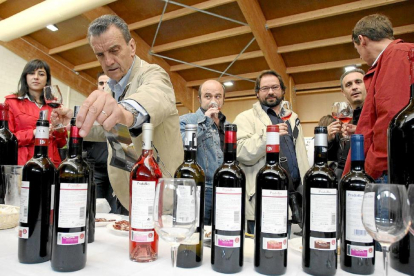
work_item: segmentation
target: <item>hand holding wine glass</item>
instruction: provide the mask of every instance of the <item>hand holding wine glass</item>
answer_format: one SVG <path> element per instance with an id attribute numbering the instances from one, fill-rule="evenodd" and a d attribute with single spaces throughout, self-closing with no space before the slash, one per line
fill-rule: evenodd
<path id="1" fill-rule="evenodd" d="M 154 211 L 153 215 L 154 221 L 154 228 L 160 237 L 171 244 L 171 253 L 173 267 L 176 268 L 177 258 L 177 251 L 179 244 L 191 236 L 195 232 L 198 214 L 197 205 L 196 187 L 194 179 L 178 178 L 161 178 L 158 183 L 154 203 Z"/>
<path id="2" fill-rule="evenodd" d="M 292 110 L 290 102 L 285 100 L 281 102 L 280 107 L 280 118 L 285 122 L 289 120 L 292 114 Z"/>
<path id="3" fill-rule="evenodd" d="M 362 208 L 362 222 L 365 228 L 370 235 L 381 244 L 384 256 L 384 269 L 385 275 L 388 275 L 388 255 L 389 247 L 394 243 L 400 240 L 406 235 L 409 230 L 411 222 L 410 213 L 410 204 L 408 200 L 407 193 L 405 185 L 393 184 L 381 184 L 371 183 L 366 185 L 364 193 Z"/>
<path id="4" fill-rule="evenodd" d="M 49 86 L 46 86 L 43 88 L 44 96 L 45 103 L 49 106 L 54 109 L 61 107 L 63 99 L 62 95 L 58 86 L 59 85 L 53 85 Z M 52 129 L 55 131 L 63 131 L 65 127 L 64 126 L 64 125 L 60 123 L 56 125 L 52 124 Z"/>

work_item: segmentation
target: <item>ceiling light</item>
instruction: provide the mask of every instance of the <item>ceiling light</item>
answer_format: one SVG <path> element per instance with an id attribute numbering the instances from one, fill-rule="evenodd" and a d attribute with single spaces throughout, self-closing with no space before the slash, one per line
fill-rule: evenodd
<path id="1" fill-rule="evenodd" d="M 58 30 L 58 27 L 56 25 L 52 24 L 51 25 L 47 25 L 46 28 L 54 32 Z"/>
<path id="2" fill-rule="evenodd" d="M 345 69 L 345 73 L 346 72 L 356 69 L 356 67 L 354 66 L 348 66 L 343 69 Z"/>
<path id="3" fill-rule="evenodd" d="M 231 81 L 226 82 L 222 83 L 224 84 L 224 86 L 228 87 L 233 86 L 233 82 Z"/>

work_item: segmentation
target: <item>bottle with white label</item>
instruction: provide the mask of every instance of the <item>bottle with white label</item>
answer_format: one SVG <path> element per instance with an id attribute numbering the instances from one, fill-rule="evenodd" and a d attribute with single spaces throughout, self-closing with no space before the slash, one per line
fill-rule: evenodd
<path id="1" fill-rule="evenodd" d="M 289 178 L 285 169 L 282 168 L 279 163 L 279 125 L 267 125 L 266 164 L 258 171 L 256 179 L 255 234 L 254 257 L 254 267 L 257 272 L 268 275 L 281 275 L 286 273 L 287 265 L 287 254 L 288 240 L 287 233 L 288 211 L 288 190 Z"/>
<path id="2" fill-rule="evenodd" d="M 340 261 L 342 270 L 352 273 L 362 275 L 374 274 L 375 264 L 375 254 L 374 241 L 364 228 L 361 217 L 361 210 L 364 193 L 365 185 L 369 183 L 374 183 L 374 179 L 364 172 L 364 136 L 359 134 L 351 135 L 351 171 L 343 177 L 340 183 L 341 240 L 341 250 Z"/>
<path id="3" fill-rule="evenodd" d="M 245 227 L 245 190 L 246 180 L 244 172 L 240 168 L 236 159 L 237 147 L 237 126 L 234 124 L 225 125 L 224 163 L 215 172 L 213 183 L 213 202 L 212 225 L 211 263 L 213 270 L 223 273 L 232 273 L 241 272 L 243 265 L 243 255 Z"/>
<path id="4" fill-rule="evenodd" d="M 42 110 L 36 124 L 34 156 L 27 162 L 23 168 L 22 178 L 20 206 L 18 252 L 19 263 L 40 263 L 50 260 L 52 241 L 52 227 L 53 221 L 51 218 L 53 206 L 52 198 L 54 199 L 53 191 L 56 180 L 56 168 L 48 157 L 49 131 L 48 110 Z"/>
<path id="5" fill-rule="evenodd" d="M 87 256 L 87 239 L 88 233 L 90 185 L 91 185 L 90 171 L 89 167 L 82 157 L 82 147 L 83 139 L 79 134 L 79 128 L 76 127 L 76 116 L 79 110 L 79 106 L 75 106 L 74 111 L 74 116 L 71 120 L 71 124 L 68 155 L 58 168 L 58 182 L 56 183 L 55 200 L 55 206 L 53 232 L 53 242 L 51 262 L 52 269 L 62 272 L 67 272 L 79 270 L 85 267 Z"/>
<path id="6" fill-rule="evenodd" d="M 314 164 L 305 175 L 303 185 L 303 209 L 302 268 L 306 273 L 314 275 L 335 275 L 337 267 L 337 200 L 338 185 L 335 173 L 327 165 L 327 127 L 315 127 L 314 152 Z"/>
<path id="7" fill-rule="evenodd" d="M 177 257 L 177 267 L 189 268 L 201 266 L 203 258 L 204 225 L 204 201 L 205 179 L 205 175 L 203 169 L 198 165 L 196 160 L 197 154 L 197 124 L 187 124 L 185 127 L 184 152 L 184 161 L 178 168 L 175 173 L 174 178 L 189 178 L 194 179 L 196 186 L 197 199 L 199 214 L 196 229 L 193 235 L 187 240 L 181 243 L 178 248 Z"/>
<path id="8" fill-rule="evenodd" d="M 137 162 L 132 169 L 130 177 L 130 195 L 129 218 L 130 222 L 129 241 L 129 252 L 130 260 L 137 262 L 150 262 L 155 261 L 158 257 L 158 244 L 159 238 L 154 228 L 153 214 L 154 208 L 155 191 L 158 181 L 158 179 L 162 177 L 162 173 L 153 155 L 152 145 L 153 129 L 153 125 L 149 123 L 144 123 L 142 127 L 142 153 Z"/>

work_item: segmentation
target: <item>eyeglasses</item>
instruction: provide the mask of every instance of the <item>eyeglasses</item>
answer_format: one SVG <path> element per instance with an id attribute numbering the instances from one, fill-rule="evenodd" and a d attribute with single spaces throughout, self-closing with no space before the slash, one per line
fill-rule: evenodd
<path id="1" fill-rule="evenodd" d="M 272 91 L 276 91 L 280 89 L 282 87 L 279 85 L 275 85 L 270 87 L 264 86 L 266 87 L 261 87 L 259 90 L 262 92 L 269 92 L 271 88 Z"/>
<path id="2" fill-rule="evenodd" d="M 97 83 L 101 86 L 102 86 L 108 82 L 104 81 L 100 81 Z"/>

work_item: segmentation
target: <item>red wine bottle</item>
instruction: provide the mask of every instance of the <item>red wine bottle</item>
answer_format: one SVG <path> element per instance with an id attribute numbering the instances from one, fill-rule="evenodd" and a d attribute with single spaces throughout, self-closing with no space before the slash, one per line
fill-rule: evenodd
<path id="1" fill-rule="evenodd" d="M 51 199 L 54 198 L 54 187 L 56 180 L 56 169 L 51 161 L 48 157 L 49 131 L 48 111 L 44 110 L 40 112 L 39 119 L 36 124 L 35 143 L 34 156 L 24 165 L 23 170 L 20 203 L 19 231 L 18 252 L 19 263 L 40 263 L 50 260 L 52 240 L 52 224 L 50 220 L 51 208 Z"/>
<path id="2" fill-rule="evenodd" d="M 375 250 L 373 238 L 367 232 L 362 224 L 361 211 L 365 185 L 369 183 L 374 183 L 374 179 L 364 172 L 364 136 L 359 134 L 351 135 L 351 169 L 349 173 L 343 177 L 340 183 L 340 193 L 341 243 L 341 248 L 340 261 L 342 270 L 352 273 L 362 275 L 374 274 L 375 264 Z"/>
<path id="3" fill-rule="evenodd" d="M 335 174 L 327 165 L 327 127 L 315 127 L 314 152 L 314 164 L 305 175 L 304 179 L 303 212 L 302 267 L 305 273 L 316 275 L 335 275 L 337 267 L 337 237 L 336 233 L 337 229 L 337 199 L 338 186 Z"/>
<path id="4" fill-rule="evenodd" d="M 414 152 L 414 48 L 409 53 L 411 81 L 411 94 L 409 102 L 391 121 L 388 130 L 388 175 L 390 184 L 400 184 L 405 185 L 408 189 L 408 185 L 414 183 L 414 162 L 413 158 Z M 405 237 L 398 242 L 390 246 L 390 259 L 391 267 L 400 272 L 412 275 L 414 271 L 414 235 L 409 232 Z"/>
<path id="5" fill-rule="evenodd" d="M 203 169 L 198 165 L 196 160 L 197 154 L 197 124 L 187 124 L 185 127 L 184 156 L 184 161 L 177 169 L 174 176 L 176 178 L 189 178 L 194 179 L 197 187 L 197 199 L 199 214 L 197 222 L 197 227 L 192 237 L 180 244 L 177 253 L 177 267 L 190 268 L 201 266 L 203 258 L 204 225 L 204 201 L 205 179 L 205 175 Z"/>
<path id="6" fill-rule="evenodd" d="M 10 131 L 8 126 L 9 110 L 9 105 L 2 103 L 0 103 L 0 161 L 0 165 L 17 165 L 18 161 L 18 143 L 17 139 L 14 134 Z M 4 204 L 5 191 L 5 187 L 2 169 L 0 169 L 0 204 Z"/>
<path id="7" fill-rule="evenodd" d="M 129 218 L 130 222 L 129 241 L 129 250 L 130 260 L 138 262 L 148 262 L 155 261 L 158 257 L 158 245 L 159 239 L 158 235 L 154 229 L 153 214 L 153 205 L 155 197 L 155 191 L 158 181 L 158 179 L 162 177 L 162 173 L 153 155 L 152 145 L 153 131 L 153 125 L 149 123 L 144 123 L 142 127 L 142 153 L 137 162 L 132 169 L 130 177 L 130 195 Z"/>
<path id="8" fill-rule="evenodd" d="M 76 271 L 85 267 L 87 256 L 87 239 L 88 231 L 87 227 L 89 219 L 89 193 L 91 180 L 89 167 L 82 157 L 82 145 L 83 139 L 79 134 L 79 128 L 76 127 L 76 116 L 79 110 L 79 106 L 75 106 L 74 111 L 74 116 L 71 120 L 70 136 L 68 153 L 67 157 L 58 168 L 58 181 L 56 185 L 55 198 L 55 205 L 53 232 L 53 239 L 51 263 L 52 269 L 57 271 L 64 272 Z"/>
<path id="9" fill-rule="evenodd" d="M 289 178 L 286 171 L 279 165 L 279 126 L 275 125 L 267 125 L 266 163 L 258 172 L 256 178 L 255 234 L 254 257 L 254 266 L 256 271 L 262 274 L 273 275 L 280 275 L 286 273 L 287 265 L 287 255 L 288 239 L 287 235 L 288 201 L 288 190 Z"/>
<path id="10" fill-rule="evenodd" d="M 241 272 L 243 265 L 244 236 L 245 232 L 245 188 L 246 180 L 244 172 L 240 168 L 236 159 L 237 147 L 237 127 L 234 123 L 225 126 L 224 160 L 222 165 L 218 168 L 214 175 L 213 182 L 213 202 L 212 225 L 211 263 L 213 270 L 223 273 L 232 273 Z"/>

